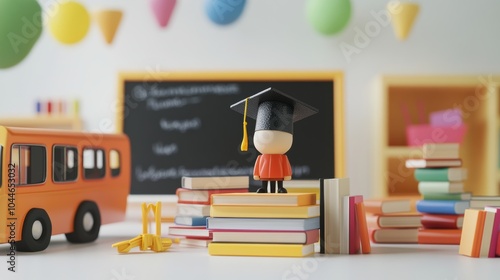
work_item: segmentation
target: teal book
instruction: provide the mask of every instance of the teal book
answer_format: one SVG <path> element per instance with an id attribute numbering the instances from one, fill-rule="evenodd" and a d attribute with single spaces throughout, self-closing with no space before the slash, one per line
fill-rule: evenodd
<path id="1" fill-rule="evenodd" d="M 430 181 L 435 182 L 458 181 L 463 181 L 467 179 L 467 170 L 464 168 L 417 168 L 414 173 L 415 179 L 420 182 L 428 182 Z"/>
<path id="2" fill-rule="evenodd" d="M 471 193 L 466 192 L 464 193 L 429 193 L 423 194 L 423 200 L 452 200 L 457 201 L 470 200 L 472 196 L 471 197 Z"/>

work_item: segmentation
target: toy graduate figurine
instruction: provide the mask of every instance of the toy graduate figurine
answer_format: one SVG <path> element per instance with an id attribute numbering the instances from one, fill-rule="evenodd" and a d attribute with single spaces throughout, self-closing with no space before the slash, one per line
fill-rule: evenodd
<path id="1" fill-rule="evenodd" d="M 287 192 L 283 185 L 283 180 L 291 180 L 292 172 L 291 166 L 285 153 L 291 148 L 293 140 L 293 123 L 312 115 L 318 112 L 318 110 L 300 101 L 273 88 L 269 88 L 230 106 L 230 108 L 244 115 L 244 119 L 243 124 L 244 128 L 243 139 L 241 147 L 241 151 L 246 151 L 248 146 L 246 127 L 246 116 L 256 120 L 256 126 L 253 141 L 255 148 L 262 154 L 257 157 L 254 168 L 254 180 L 262 180 L 262 187 L 256 191 L 262 193 L 271 192 L 285 193 Z"/>

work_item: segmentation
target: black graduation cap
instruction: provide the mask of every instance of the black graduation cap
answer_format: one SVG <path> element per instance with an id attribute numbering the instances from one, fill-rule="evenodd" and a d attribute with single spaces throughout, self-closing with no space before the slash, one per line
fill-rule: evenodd
<path id="1" fill-rule="evenodd" d="M 238 102 L 230 106 L 230 108 L 244 115 L 244 143 L 246 140 L 246 116 L 256 120 L 256 131 L 261 130 L 275 130 L 287 132 L 293 134 L 293 123 L 317 113 L 317 109 L 278 90 L 273 88 L 269 88 Z M 242 144 L 242 150 L 244 150 Z"/>

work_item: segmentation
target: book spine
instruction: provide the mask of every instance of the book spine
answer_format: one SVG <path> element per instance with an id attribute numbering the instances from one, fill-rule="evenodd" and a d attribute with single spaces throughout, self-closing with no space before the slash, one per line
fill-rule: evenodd
<path id="1" fill-rule="evenodd" d="M 370 244 L 368 228 L 366 219 L 366 215 L 363 202 L 358 202 L 360 203 L 356 203 L 356 214 L 360 238 L 361 248 L 363 254 L 367 254 L 371 252 L 371 244 Z"/>
<path id="2" fill-rule="evenodd" d="M 325 254 L 325 205 L 325 201 L 324 196 L 325 198 L 324 187 L 324 179 L 320 179 L 320 238 L 320 247 L 319 251 L 321 254 Z"/>
<path id="3" fill-rule="evenodd" d="M 424 213 L 445 214 L 462 214 L 460 213 L 456 213 L 455 207 L 457 202 L 458 201 L 431 201 L 419 200 L 421 201 L 417 201 L 416 206 L 418 212 Z"/>
<path id="4" fill-rule="evenodd" d="M 174 222 L 175 224 L 185 226 L 206 226 L 207 221 L 207 217 L 190 217 L 180 216 L 176 216 Z"/>
<path id="5" fill-rule="evenodd" d="M 455 230 L 451 229 L 447 229 L 443 230 L 439 229 L 421 229 L 418 233 L 418 244 L 445 244 L 458 245 L 460 244 L 461 234 L 462 231 L 458 229 Z"/>
<path id="6" fill-rule="evenodd" d="M 310 230 L 308 231 L 304 231 L 304 232 L 306 236 L 306 240 L 304 244 L 304 245 L 311 244 L 315 243 L 319 241 L 319 230 Z"/>
<path id="7" fill-rule="evenodd" d="M 465 200 L 464 198 L 464 194 L 462 193 L 425 193 L 427 194 L 423 194 L 423 200 L 456 200 L 454 201 L 461 200 Z"/>
<path id="8" fill-rule="evenodd" d="M 496 256 L 499 257 L 500 257 L 500 235 L 499 233 L 497 240 Z"/>
<path id="9" fill-rule="evenodd" d="M 498 243 L 497 236 L 499 236 L 500 238 L 500 208 L 496 208 L 495 216 L 493 226 L 490 249 L 489 250 L 488 257 L 492 258 L 496 256 L 495 255 L 497 247 L 500 248 L 500 244 Z"/>
<path id="10" fill-rule="evenodd" d="M 434 181 L 432 182 L 419 182 L 418 186 L 418 190 L 420 194 L 425 195 L 429 193 L 450 193 L 450 186 L 449 182 L 438 182 Z"/>
<path id="11" fill-rule="evenodd" d="M 433 229 L 458 229 L 457 223 L 457 219 L 464 215 L 439 215 L 425 214 L 424 216 L 423 214 L 421 221 L 422 225 L 424 228 Z"/>
<path id="12" fill-rule="evenodd" d="M 415 170 L 414 175 L 416 180 L 420 182 L 437 181 L 441 182 L 444 181 L 449 181 L 448 170 L 448 168 L 419 168 Z"/>

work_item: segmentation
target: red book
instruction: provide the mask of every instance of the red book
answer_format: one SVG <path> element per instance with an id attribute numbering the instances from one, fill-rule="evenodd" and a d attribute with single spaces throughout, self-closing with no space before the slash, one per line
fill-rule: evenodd
<path id="1" fill-rule="evenodd" d="M 484 208 L 487 211 L 496 213 L 494 219 L 492 232 L 491 243 L 488 256 L 490 258 L 494 258 L 496 253 L 498 256 L 498 252 L 496 252 L 500 247 L 499 248 L 498 238 L 500 238 L 500 207 L 490 207 L 488 206 Z"/>
<path id="2" fill-rule="evenodd" d="M 496 256 L 500 257 L 500 235 L 499 233 L 497 240 Z"/>
<path id="3" fill-rule="evenodd" d="M 450 244 L 459 245 L 461 237 L 462 229 L 419 229 L 418 236 L 418 244 Z"/>
<path id="4" fill-rule="evenodd" d="M 176 189 L 176 194 L 178 198 L 178 203 L 189 204 L 202 204 L 209 205 L 211 201 L 211 197 L 213 194 L 232 193 L 239 193 L 248 192 L 248 189 L 218 189 L 200 190 L 196 190 L 181 188 Z"/>
<path id="5" fill-rule="evenodd" d="M 346 209 L 348 207 L 349 237 L 349 254 L 357 254 L 360 249 L 360 236 L 356 220 L 356 203 L 363 203 L 363 195 L 353 195 L 345 199 L 348 200 L 348 205 L 346 205 Z"/>
<path id="6" fill-rule="evenodd" d="M 366 215 L 363 203 L 356 203 L 356 213 L 358 228 L 361 244 L 361 249 L 363 254 L 367 254 L 371 252 L 371 246 L 369 236 L 368 228 L 366 219 Z"/>
<path id="7" fill-rule="evenodd" d="M 423 214 L 421 221 L 423 227 L 430 229 L 461 229 L 463 224 L 463 215 L 450 215 L 430 214 Z"/>

